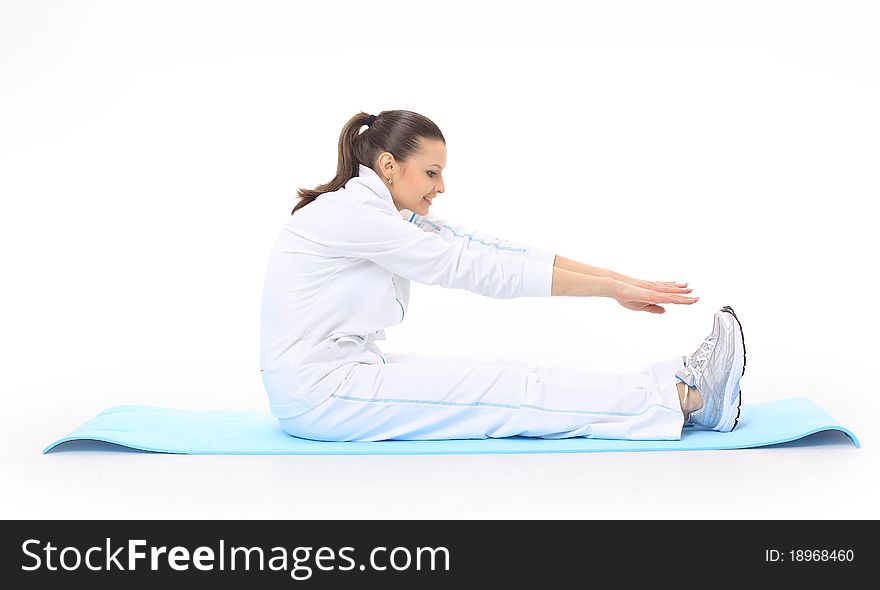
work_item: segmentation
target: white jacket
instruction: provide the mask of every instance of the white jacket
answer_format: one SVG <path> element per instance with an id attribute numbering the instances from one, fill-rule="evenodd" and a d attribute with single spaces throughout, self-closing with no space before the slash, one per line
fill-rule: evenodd
<path id="1" fill-rule="evenodd" d="M 273 414 L 279 418 L 296 416 L 317 405 L 333 392 L 318 387 L 322 379 L 357 362 L 376 362 L 383 354 L 373 341 L 385 339 L 384 328 L 401 323 L 407 312 L 411 279 L 424 284 L 465 290 L 496 298 L 550 296 L 555 253 L 470 230 L 432 215 L 422 216 L 406 210 L 397 211 L 388 188 L 371 168 L 359 164 L 359 176 L 351 178 L 342 189 L 319 195 L 314 201 L 296 212 L 285 222 L 271 252 L 264 280 L 261 314 L 261 374 Z"/>

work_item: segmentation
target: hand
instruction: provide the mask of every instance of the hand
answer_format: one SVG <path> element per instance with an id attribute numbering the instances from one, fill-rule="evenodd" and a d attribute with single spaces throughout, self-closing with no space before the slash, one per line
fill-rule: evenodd
<path id="1" fill-rule="evenodd" d="M 664 303 L 693 304 L 700 298 L 683 295 L 680 293 L 689 292 L 693 289 L 685 289 L 678 283 L 640 281 L 644 284 L 649 284 L 653 288 L 646 288 L 616 279 L 613 285 L 611 296 L 627 309 L 660 314 L 665 313 L 665 309 L 657 304 Z M 657 288 L 666 289 L 658 291 Z"/>

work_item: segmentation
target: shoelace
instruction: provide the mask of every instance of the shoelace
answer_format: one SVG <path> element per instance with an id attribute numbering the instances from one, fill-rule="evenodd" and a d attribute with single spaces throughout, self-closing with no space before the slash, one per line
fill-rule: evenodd
<path id="1" fill-rule="evenodd" d="M 700 346 L 698 350 L 689 358 L 686 364 L 691 370 L 694 375 L 694 383 L 698 382 L 704 369 L 706 361 L 710 355 L 716 343 L 713 335 L 709 335 Z"/>

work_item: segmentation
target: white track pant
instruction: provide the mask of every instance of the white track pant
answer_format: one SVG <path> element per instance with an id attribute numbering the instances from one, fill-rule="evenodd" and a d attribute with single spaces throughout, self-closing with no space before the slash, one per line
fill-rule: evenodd
<path id="1" fill-rule="evenodd" d="M 525 436 L 552 439 L 578 436 L 607 439 L 632 439 L 679 440 L 684 423 L 674 372 L 684 365 L 681 355 L 649 366 L 637 373 L 625 374 L 594 373 L 571 367 L 548 367 L 502 359 L 476 361 L 466 358 L 427 356 L 405 353 L 387 353 L 375 363 L 356 363 L 338 384 L 333 382 L 334 393 L 321 404 L 301 415 L 279 420 L 286 433 L 297 437 L 325 441 L 368 441 L 391 440 L 474 439 Z"/>

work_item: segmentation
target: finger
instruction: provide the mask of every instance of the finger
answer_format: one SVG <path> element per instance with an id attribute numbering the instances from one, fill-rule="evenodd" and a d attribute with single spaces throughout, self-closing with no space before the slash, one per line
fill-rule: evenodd
<path id="1" fill-rule="evenodd" d="M 680 295 L 673 293 L 666 293 L 664 298 L 659 302 L 681 303 L 686 304 L 693 303 L 700 299 L 698 297 L 693 297 L 684 295 Z"/>
<path id="2" fill-rule="evenodd" d="M 665 293 L 687 293 L 692 292 L 693 288 L 679 286 L 676 284 L 665 282 L 655 282 L 651 284 L 651 288 Z"/>

